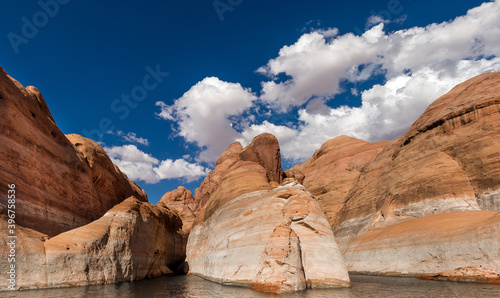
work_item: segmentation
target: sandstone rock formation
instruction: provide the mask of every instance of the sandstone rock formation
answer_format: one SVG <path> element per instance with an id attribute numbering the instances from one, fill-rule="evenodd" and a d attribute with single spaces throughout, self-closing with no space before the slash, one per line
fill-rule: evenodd
<path id="1" fill-rule="evenodd" d="M 419 276 L 425 274 L 434 274 L 460 267 L 473 265 L 489 267 L 500 272 L 500 212 L 490 211 L 465 211 L 458 212 L 435 214 L 411 219 L 383 228 L 374 228 L 359 235 L 347 248 L 344 254 L 345 262 L 351 272 L 390 275 L 402 275 Z"/>
<path id="2" fill-rule="evenodd" d="M 253 141 L 244 149 L 238 141 L 230 145 L 226 151 L 221 154 L 216 163 L 215 169 L 209 173 L 195 193 L 192 200 L 189 195 L 184 195 L 184 187 L 165 194 L 160 202 L 163 206 L 167 206 L 177 210 L 185 222 L 183 229 L 187 232 L 191 228 L 193 220 L 200 212 L 204 213 L 206 209 L 211 210 L 218 207 L 214 206 L 204 209 L 202 209 L 213 195 L 219 199 L 210 200 L 214 203 L 220 204 L 220 190 L 217 192 L 221 183 L 225 185 L 219 188 L 226 193 L 232 191 L 231 196 L 224 197 L 235 197 L 249 191 L 261 189 L 268 189 L 278 185 L 283 180 L 283 171 L 281 167 L 281 157 L 279 145 L 276 137 L 268 133 L 264 133 L 251 140 Z"/>
<path id="3" fill-rule="evenodd" d="M 110 208 L 130 196 L 134 196 L 143 201 L 147 201 L 146 195 L 112 164 L 100 146 L 94 142 L 74 135 L 69 138 L 75 141 L 75 147 L 58 128 L 43 97 L 35 87 L 24 87 L 9 76 L 0 67 L 0 145 L 0 208 L 4 214 L 7 197 L 7 185 L 15 182 L 18 195 L 22 200 L 17 201 L 17 224 L 53 236 L 88 223 L 100 217 Z"/>
<path id="4" fill-rule="evenodd" d="M 303 186 L 294 181 L 287 180 L 286 185 L 279 186 L 283 176 L 279 146 L 275 137 L 269 134 L 263 134 L 256 137 L 248 147 L 242 149 L 238 143 L 231 145 L 218 161 L 216 167 L 209 177 L 217 177 L 217 185 L 210 192 L 206 192 L 209 199 L 197 216 L 190 234 L 187 249 L 187 259 L 191 273 L 225 284 L 244 285 L 259 291 L 282 293 L 301 290 L 307 287 L 340 287 L 349 285 L 349 279 L 330 226 L 319 206 Z"/>
<path id="5" fill-rule="evenodd" d="M 226 203 L 219 206 L 203 223 L 195 224 L 190 234 L 187 247 L 187 258 L 191 273 L 225 284 L 249 286 L 254 290 L 277 293 L 290 292 L 311 288 L 345 287 L 350 285 L 347 271 L 333 236 L 333 232 L 317 203 L 306 189 L 295 181 L 287 180 L 283 185 L 271 190 L 254 191 L 227 199 Z"/>
<path id="6" fill-rule="evenodd" d="M 343 245 L 351 240 L 354 235 L 358 235 L 377 226 L 389 225 L 407 219 L 440 213 L 477 210 L 497 210 L 496 194 L 500 188 L 500 121 L 500 73 L 486 73 L 461 84 L 434 102 L 403 136 L 384 148 L 380 154 L 365 168 L 356 183 L 351 189 L 335 225 L 338 241 Z"/>
<path id="7" fill-rule="evenodd" d="M 195 212 L 199 211 L 199 202 L 196 202 L 191 192 L 184 187 L 180 185 L 177 189 L 167 193 L 163 195 L 159 202 L 157 203 L 157 207 L 171 208 L 177 211 L 181 218 L 183 223 L 183 229 L 186 233 L 190 230 L 196 216 Z"/>
<path id="8" fill-rule="evenodd" d="M 391 142 L 369 143 L 347 137 L 341 137 L 328 141 L 311 159 L 287 172 L 293 175 L 297 170 L 305 175 L 304 183 L 317 198 L 327 214 L 335 232 L 335 236 L 344 255 L 350 271 L 402 275 L 410 274 L 437 273 L 464 266 L 481 265 L 498 270 L 500 239 L 497 233 L 500 220 L 496 212 L 500 207 L 500 73 L 488 73 L 476 77 L 457 86 L 447 94 L 436 100 L 403 136 Z"/>
<path id="9" fill-rule="evenodd" d="M 185 257 L 185 237 L 178 233 L 182 223 L 176 213 L 164 208 L 158 208 L 147 202 L 141 202 L 132 196 L 107 212 L 99 219 L 89 224 L 66 232 L 49 239 L 47 235 L 20 226 L 17 230 L 16 266 L 17 270 L 17 287 L 21 289 L 55 287 L 77 286 L 93 284 L 102 284 L 138 280 L 147 277 L 154 277 L 174 272 L 182 264 Z M 7 272 L 7 254 L 2 251 L 1 270 Z M 0 290 L 5 290 L 9 284 L 3 278 L 0 282 Z M 6 218 L 2 216 L 0 223 L 3 230 L 7 229 Z M 0 243 L 2 250 L 6 248 L 6 243 Z M 0 241 L 5 242 L 5 238 Z"/>
<path id="10" fill-rule="evenodd" d="M 184 262 L 186 237 L 180 230 L 182 223 L 177 213 L 164 206 L 156 207 L 147 202 L 147 195 L 113 164 L 102 148 L 95 142 L 77 135 L 65 135 L 58 129 L 45 101 L 38 90 L 33 87 L 25 88 L 0 69 L 0 229 L 7 233 L 10 228 L 15 234 L 15 248 L 11 249 L 11 238 L 3 237 L 0 241 L 0 271 L 9 272 L 11 264 L 16 266 L 16 288 L 58 287 L 117 282 L 157 276 L 175 271 Z M 7 216 L 8 187 L 15 183 L 15 229 L 8 226 L 10 220 Z M 0 290 L 7 290 L 11 283 L 5 278 L 0 281 Z M 15 253 L 15 263 L 9 260 L 11 253 Z"/>
<path id="11" fill-rule="evenodd" d="M 370 164 L 373 160 L 390 142 L 384 142 L 372 143 L 346 136 L 340 136 L 326 142 L 307 160 L 303 164 L 297 165 L 286 171 L 287 177 L 294 177 L 300 180 L 303 180 L 302 184 L 311 192 L 325 212 L 330 224 L 333 224 L 350 190 L 357 180 L 366 165 Z"/>

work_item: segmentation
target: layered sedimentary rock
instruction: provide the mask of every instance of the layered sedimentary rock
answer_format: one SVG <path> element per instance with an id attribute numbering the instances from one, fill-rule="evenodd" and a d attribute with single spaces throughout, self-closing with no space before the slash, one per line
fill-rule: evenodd
<path id="1" fill-rule="evenodd" d="M 350 190 L 357 180 L 363 170 L 390 142 L 384 142 L 372 143 L 346 136 L 340 136 L 326 142 L 305 162 L 286 171 L 286 175 L 302 180 L 304 185 L 313 195 L 320 204 L 326 215 L 330 223 L 333 224 Z"/>
<path id="2" fill-rule="evenodd" d="M 361 273 L 369 273 L 419 276 L 425 274 L 435 274 L 461 267 L 474 265 L 488 267 L 500 272 L 500 212 L 490 211 L 465 211 L 458 212 L 435 214 L 406 220 L 385 228 L 374 228 L 361 234 L 352 241 L 344 254 L 345 261 L 350 271 Z"/>
<path id="3" fill-rule="evenodd" d="M 268 133 L 256 137 L 249 146 L 242 150 L 238 156 L 225 153 L 223 159 L 231 155 L 234 160 L 219 180 L 217 187 L 213 190 L 208 201 L 197 217 L 189 236 L 187 251 L 187 259 L 191 273 L 202 276 L 208 279 L 226 284 L 249 286 L 255 290 L 269 292 L 291 292 L 311 287 L 340 287 L 349 285 L 349 278 L 330 226 L 320 207 L 307 190 L 295 180 L 286 180 L 285 185 L 279 186 L 282 176 L 279 148 L 276 138 Z"/>
<path id="4" fill-rule="evenodd" d="M 110 208 L 130 196 L 136 196 L 139 200 L 147 201 L 146 194 L 130 182 L 112 163 L 99 145 L 82 137 L 70 136 L 75 142 L 75 147 L 58 128 L 43 97 L 35 87 L 24 87 L 9 76 L 0 67 L 0 145 L 0 207 L 4 214 L 7 197 L 7 185 L 14 183 L 19 199 L 17 205 L 17 224 L 52 236 L 88 223 L 100 217 Z"/>
<path id="5" fill-rule="evenodd" d="M 0 281 L 0 290 L 7 290 L 11 285 L 17 289 L 70 286 L 135 280 L 170 273 L 184 262 L 186 235 L 180 231 L 182 223 L 177 213 L 164 206 L 159 208 L 148 203 L 146 194 L 113 164 L 102 148 L 95 142 L 77 135 L 64 135 L 57 127 L 44 99 L 35 87 L 25 88 L 0 69 L 0 227 L 6 236 L 0 240 L 0 271 L 8 272 L 14 264 L 16 275 L 14 286 L 6 277 Z M 8 187 L 15 190 L 15 202 L 8 202 Z M 7 208 L 15 213 L 15 218 L 7 218 Z M 14 235 L 18 238 L 7 238 L 8 229 L 10 236 Z"/>
<path id="6" fill-rule="evenodd" d="M 267 189 L 279 185 L 283 178 L 283 171 L 281 167 L 281 157 L 279 145 L 277 139 L 272 134 L 264 133 L 253 139 L 247 147 L 243 148 L 239 142 L 232 143 L 225 152 L 223 152 L 216 162 L 214 170 L 210 172 L 201 184 L 196 190 L 192 199 L 189 195 L 185 195 L 184 187 L 165 194 L 160 202 L 163 206 L 168 206 L 177 210 L 185 222 L 183 229 L 188 232 L 192 225 L 193 219 L 199 214 L 205 212 L 205 209 L 211 210 L 218 206 L 212 206 L 202 209 L 212 196 L 220 198 L 220 190 L 217 192 L 221 183 L 225 185 L 221 188 L 225 192 L 232 192 L 230 196 L 235 197 L 249 191 L 261 189 Z M 216 201 L 220 205 L 221 199 L 211 200 L 213 205 Z"/>
<path id="7" fill-rule="evenodd" d="M 451 91 L 434 102 L 404 135 L 386 147 L 382 151 L 365 169 L 349 193 L 335 225 L 338 241 L 344 244 L 349 242 L 352 237 L 376 226 L 383 226 L 407 219 L 440 213 L 477 210 L 495 210 L 498 203 L 496 194 L 500 188 L 500 97 L 500 73 L 488 73 L 476 77 L 457 86 Z"/>
<path id="8" fill-rule="evenodd" d="M 16 281 L 17 287 L 22 289 L 33 288 L 58 287 L 113 283 L 121 281 L 130 281 L 172 273 L 182 264 L 185 257 L 185 237 L 179 233 L 182 223 L 176 213 L 166 208 L 158 208 L 147 202 L 141 202 L 132 196 L 107 212 L 99 219 L 87 225 L 66 232 L 49 239 L 47 235 L 20 226 L 16 231 L 17 238 L 16 259 L 17 277 Z M 1 271 L 8 270 L 7 254 L 2 252 Z M 0 282 L 0 289 L 7 290 L 8 282 L 4 278 Z M 6 230 L 6 217 L 0 220 L 3 230 Z M 1 243 L 0 248 L 7 249 L 6 243 Z"/>
<path id="9" fill-rule="evenodd" d="M 319 200 L 332 223 L 338 243 L 345 256 L 350 271 L 386 274 L 411 274 L 438 273 L 464 266 L 481 265 L 498 270 L 500 239 L 497 234 L 499 219 L 495 212 L 499 210 L 500 164 L 500 73 L 488 73 L 476 77 L 457 86 L 447 94 L 436 100 L 403 136 L 393 141 L 372 144 L 346 137 L 341 137 L 329 141 L 307 162 L 290 170 L 290 175 L 297 171 L 305 175 L 304 183 Z"/>
<path id="10" fill-rule="evenodd" d="M 191 273 L 225 284 L 249 286 L 255 290 L 275 293 L 290 292 L 311 288 L 340 287 L 349 286 L 349 278 L 341 255 L 333 236 L 333 232 L 320 207 L 303 186 L 293 181 L 286 181 L 283 185 L 271 190 L 254 191 L 234 198 L 220 207 L 202 223 L 194 226 L 189 237 L 187 252 L 187 258 Z"/>
<path id="11" fill-rule="evenodd" d="M 165 193 L 157 204 L 158 207 L 164 207 L 173 209 L 177 211 L 181 218 L 183 223 L 183 229 L 186 233 L 190 230 L 196 216 L 195 212 L 199 211 L 199 204 L 195 200 L 190 190 L 187 190 L 184 186 L 179 186 L 178 188 L 172 191 Z"/>

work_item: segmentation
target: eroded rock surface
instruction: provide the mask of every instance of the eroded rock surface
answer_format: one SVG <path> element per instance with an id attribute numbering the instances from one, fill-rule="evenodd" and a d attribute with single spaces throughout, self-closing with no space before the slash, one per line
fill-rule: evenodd
<path id="1" fill-rule="evenodd" d="M 116 169 L 100 146 L 94 142 L 75 135 L 69 137 L 81 146 L 73 145 L 57 126 L 42 95 L 35 87 L 24 87 L 9 76 L 0 68 L 0 205 L 3 214 L 7 204 L 7 185 L 15 183 L 18 196 L 16 224 L 53 236 L 88 223 L 102 216 L 109 208 L 131 196 L 136 196 L 139 200 L 148 201 L 145 193 L 129 182 L 125 175 Z"/>
<path id="2" fill-rule="evenodd" d="M 247 147 L 243 148 L 239 142 L 232 143 L 226 151 L 221 154 L 216 163 L 214 170 L 210 172 L 195 192 L 193 199 L 189 198 L 185 200 L 172 201 L 172 197 L 179 197 L 179 189 L 165 194 L 161 203 L 177 210 L 186 223 L 183 229 L 188 232 L 192 226 L 193 218 L 201 214 L 200 220 L 204 219 L 205 213 L 211 213 L 222 204 L 226 202 L 227 198 L 233 198 L 247 192 L 262 189 L 269 189 L 275 187 L 280 184 L 283 178 L 283 171 L 281 167 L 281 156 L 278 141 L 274 136 L 268 133 L 263 133 L 253 139 L 251 143 Z M 204 207 L 210 200 L 210 206 Z"/>
<path id="3" fill-rule="evenodd" d="M 164 208 L 158 208 L 147 202 L 141 202 L 132 196 L 107 212 L 99 219 L 89 224 L 66 232 L 49 239 L 47 235 L 22 227 L 16 229 L 18 245 L 16 249 L 17 289 L 76 286 L 113 283 L 121 281 L 130 281 L 172 273 L 183 263 L 185 256 L 185 246 L 186 238 L 179 232 L 182 224 L 176 213 Z M 5 251 L 7 248 L 5 236 L 0 245 L 2 251 L 1 270 L 6 272 L 9 265 Z M 0 283 L 0 290 L 7 290 L 8 284 L 5 278 Z M 6 218 L 2 217 L 0 221 L 2 229 L 6 229 Z"/>
<path id="4" fill-rule="evenodd" d="M 177 211 L 181 218 L 183 223 L 183 229 L 186 233 L 190 230 L 196 216 L 195 212 L 199 211 L 199 202 L 196 202 L 191 192 L 184 187 L 180 185 L 177 189 L 167 193 L 163 195 L 161 199 L 157 204 L 158 207 L 164 207 L 171 208 Z"/>
<path id="5" fill-rule="evenodd" d="M 313 195 L 317 200 L 324 211 L 331 225 L 333 225 L 341 208 L 342 208 L 349 192 L 366 166 L 371 163 L 374 159 L 390 142 L 371 143 L 347 136 L 340 136 L 324 143 L 321 148 L 316 151 L 313 156 L 302 164 L 294 166 L 293 168 L 286 171 L 286 175 L 297 178 Z"/>
<path id="6" fill-rule="evenodd" d="M 327 214 L 341 250 L 345 255 L 349 270 L 368 273 L 393 274 L 408 274 L 437 273 L 483 261 L 481 265 L 498 270 L 500 240 L 494 229 L 498 229 L 498 216 L 492 216 L 486 211 L 500 211 L 500 76 L 499 72 L 480 75 L 457 86 L 433 103 L 403 136 L 391 142 L 369 143 L 344 136 L 328 141 L 306 162 L 287 171 L 291 177 L 297 172 L 304 175 L 304 184 L 314 194 Z M 459 221 L 473 218 L 485 225 L 462 226 Z"/>
<path id="7" fill-rule="evenodd" d="M 490 268 L 486 268 L 481 266 L 467 266 L 458 268 L 435 275 L 428 275 L 420 277 L 421 279 L 430 280 L 454 281 L 459 282 L 466 282 L 487 283 L 500 284 L 500 273 Z"/>
<path id="8" fill-rule="evenodd" d="M 330 226 L 318 204 L 304 187 L 295 181 L 287 180 L 283 185 L 271 190 L 263 190 L 250 192 L 234 197 L 228 192 L 229 198 L 201 222 L 193 226 L 189 237 L 187 249 L 187 258 L 190 268 L 190 272 L 208 279 L 226 284 L 248 286 L 259 291 L 279 293 L 302 290 L 307 287 L 312 288 L 343 287 L 350 285 L 347 271 L 336 243 Z"/>
<path id="9" fill-rule="evenodd" d="M 454 269 L 459 267 L 473 265 L 488 267 L 500 271 L 500 212 L 490 211 L 465 211 L 459 212 L 435 214 L 411 219 L 383 228 L 374 228 L 361 234 L 349 245 L 344 254 L 345 261 L 350 271 L 361 273 L 419 276 L 425 274 L 435 274 Z"/>
<path id="10" fill-rule="evenodd" d="M 184 260 L 186 237 L 180 230 L 182 223 L 177 213 L 164 206 L 159 208 L 148 203 L 146 194 L 113 164 L 103 149 L 95 142 L 77 135 L 65 135 L 58 129 L 45 101 L 38 90 L 33 87 L 25 88 L 0 68 L 0 229 L 6 233 L 9 228 L 15 233 L 16 288 L 61 287 L 135 280 L 157 276 L 177 270 Z M 10 270 L 11 238 L 3 237 L 0 241 L 0 270 L 6 272 Z M 7 212 L 8 194 L 7 187 L 15 183 L 15 228 L 9 227 Z M 7 290 L 10 282 L 5 278 L 0 281 L 0 290 Z"/>

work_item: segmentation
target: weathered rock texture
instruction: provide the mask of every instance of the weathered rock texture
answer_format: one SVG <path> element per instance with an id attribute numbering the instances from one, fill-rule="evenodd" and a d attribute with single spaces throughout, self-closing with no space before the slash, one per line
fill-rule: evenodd
<path id="1" fill-rule="evenodd" d="M 211 182 L 204 185 L 217 185 L 204 194 L 209 198 L 195 221 L 188 240 L 187 257 L 191 273 L 225 284 L 244 285 L 259 291 L 272 292 L 290 292 L 304 289 L 308 287 L 337 287 L 349 285 L 349 279 L 330 226 L 319 206 L 303 186 L 291 181 L 284 186 L 279 186 L 283 176 L 279 146 L 275 137 L 269 134 L 263 134 L 256 137 L 248 147 L 242 149 L 239 143 L 232 144 L 225 153 L 220 157 L 214 170 L 205 181 L 211 178 Z M 205 188 L 200 187 L 196 193 L 201 193 Z"/>
<path id="2" fill-rule="evenodd" d="M 305 174 L 304 183 L 319 200 L 328 215 L 340 247 L 344 254 L 350 271 L 390 274 L 437 273 L 468 265 L 481 265 L 498 270 L 500 239 L 497 234 L 499 218 L 486 211 L 499 211 L 500 174 L 500 73 L 488 73 L 476 77 L 457 86 L 447 94 L 436 100 L 403 136 L 393 141 L 372 144 L 346 137 L 340 137 L 329 141 L 307 162 L 288 171 L 292 176 L 295 170 Z M 464 226 L 459 223 L 471 219 L 470 226 Z"/>
<path id="3" fill-rule="evenodd" d="M 17 288 L 23 289 L 34 288 L 59 287 L 113 283 L 121 281 L 130 281 L 172 273 L 183 263 L 185 256 L 185 246 L 186 238 L 178 232 L 182 224 L 176 213 L 164 208 L 158 208 L 147 202 L 141 202 L 132 196 L 107 212 L 99 219 L 87 225 L 66 232 L 49 239 L 47 235 L 20 226 L 16 229 L 17 241 L 16 254 Z M 1 270 L 7 272 L 9 265 L 6 252 L 2 250 Z M 6 219 L 3 215 L 0 221 L 2 231 L 7 229 Z M 0 283 L 0 290 L 5 290 L 9 286 L 5 278 Z M 0 243 L 1 250 L 7 249 L 5 236 Z"/>
<path id="4" fill-rule="evenodd" d="M 103 149 L 95 142 L 77 135 L 64 135 L 57 127 L 44 99 L 35 87 L 25 88 L 0 69 L 0 228 L 7 235 L 8 228 L 7 203 L 9 185 L 15 184 L 15 213 L 15 263 L 10 261 L 12 238 L 3 237 L 0 241 L 0 271 L 7 272 L 14 263 L 16 267 L 16 288 L 56 287 L 108 283 L 152 277 L 171 272 L 184 262 L 186 237 L 180 230 L 182 223 L 177 213 L 165 207 L 158 208 L 148 203 L 146 193 L 126 177 L 111 161 Z M 6 290 L 10 284 L 6 277 L 0 280 L 0 290 Z"/>
<path id="5" fill-rule="evenodd" d="M 462 267 L 435 275 L 428 275 L 420 277 L 421 279 L 430 280 L 455 281 L 458 282 L 468 282 L 487 283 L 500 284 L 500 273 L 492 269 L 479 266 L 465 266 L 467 267 Z"/>
<path id="6" fill-rule="evenodd" d="M 161 199 L 157 204 L 158 207 L 162 207 L 169 208 L 176 210 L 180 216 L 182 220 L 183 224 L 183 229 L 186 233 L 190 230 L 196 216 L 195 212 L 199 211 L 199 202 L 196 202 L 191 192 L 184 187 L 180 185 L 177 189 L 167 193 L 163 195 Z"/>
<path id="7" fill-rule="evenodd" d="M 192 199 L 183 187 L 165 194 L 160 202 L 163 206 L 167 206 L 176 209 L 183 219 L 184 223 L 183 230 L 187 232 L 191 228 L 194 218 L 201 213 L 203 219 L 205 211 L 212 212 L 219 204 L 223 203 L 220 197 L 222 192 L 225 198 L 235 197 L 246 192 L 262 189 L 269 189 L 280 184 L 283 178 L 283 171 L 281 167 L 281 157 L 279 145 L 277 139 L 272 134 L 264 133 L 255 138 L 247 147 L 243 148 L 239 142 L 232 143 L 228 148 L 218 159 L 214 170 L 210 172 L 201 184 L 196 190 Z M 211 200 L 212 205 L 207 208 L 203 208 L 213 195 L 216 199 Z M 230 191 L 232 195 L 224 195 L 229 193 Z M 223 186 L 219 187 L 221 183 Z"/>
<path id="8" fill-rule="evenodd" d="M 127 179 L 111 162 L 100 146 L 94 142 L 75 135 L 68 136 L 74 144 L 58 129 L 43 97 L 35 87 L 24 87 L 9 76 L 0 67 L 0 207 L 5 214 L 7 195 L 7 185 L 15 183 L 18 197 L 23 199 L 17 201 L 17 224 L 53 236 L 88 223 L 100 217 L 110 208 L 130 196 L 134 196 L 143 201 L 148 201 L 145 193 Z"/>
<path id="9" fill-rule="evenodd" d="M 295 181 L 288 180 L 283 185 L 271 190 L 254 191 L 234 197 L 228 192 L 229 198 L 219 197 L 227 202 L 218 206 L 203 222 L 194 225 L 189 237 L 187 249 L 187 258 L 191 273 L 225 284 L 249 286 L 254 290 L 277 293 L 290 292 L 311 288 L 344 287 L 350 285 L 347 271 L 336 243 L 330 226 L 317 203 L 306 189 Z M 266 177 L 265 172 L 261 174 Z"/>
<path id="10" fill-rule="evenodd" d="M 425 274 L 434 274 L 460 267 L 473 265 L 489 267 L 497 271 L 500 271 L 500 212 L 490 211 L 466 211 L 430 215 L 411 219 L 383 228 L 375 228 L 359 235 L 349 246 L 345 251 L 344 257 L 350 271 L 361 273 L 376 273 L 386 275 L 402 275 L 419 276 Z"/>
<path id="11" fill-rule="evenodd" d="M 374 159 L 390 142 L 371 143 L 361 140 L 346 136 L 340 136 L 324 143 L 321 148 L 316 151 L 313 156 L 302 164 L 294 166 L 293 168 L 286 171 L 287 177 L 296 177 L 309 190 L 320 204 L 326 215 L 329 221 L 332 225 L 344 203 L 349 192 L 366 166 L 371 163 Z"/>

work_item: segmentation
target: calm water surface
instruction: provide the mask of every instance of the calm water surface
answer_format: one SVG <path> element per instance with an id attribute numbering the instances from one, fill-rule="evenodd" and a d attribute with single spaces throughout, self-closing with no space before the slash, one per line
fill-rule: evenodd
<path id="1" fill-rule="evenodd" d="M 278 295 L 258 293 L 245 288 L 226 286 L 211 282 L 195 276 L 184 276 L 164 277 L 130 283 L 57 289 L 10 292 L 0 292 L 1 297 L 31 297 L 35 298 L 42 297 L 52 298 L 59 297 L 178 297 L 235 297 L 239 298 L 254 297 L 309 297 L 313 298 L 320 297 L 383 297 L 387 298 L 396 297 L 484 297 L 492 298 L 500 297 L 500 285 L 494 285 L 429 281 L 425 281 L 412 278 L 351 275 L 352 288 L 346 289 L 314 290 L 308 290 L 294 294 Z"/>

